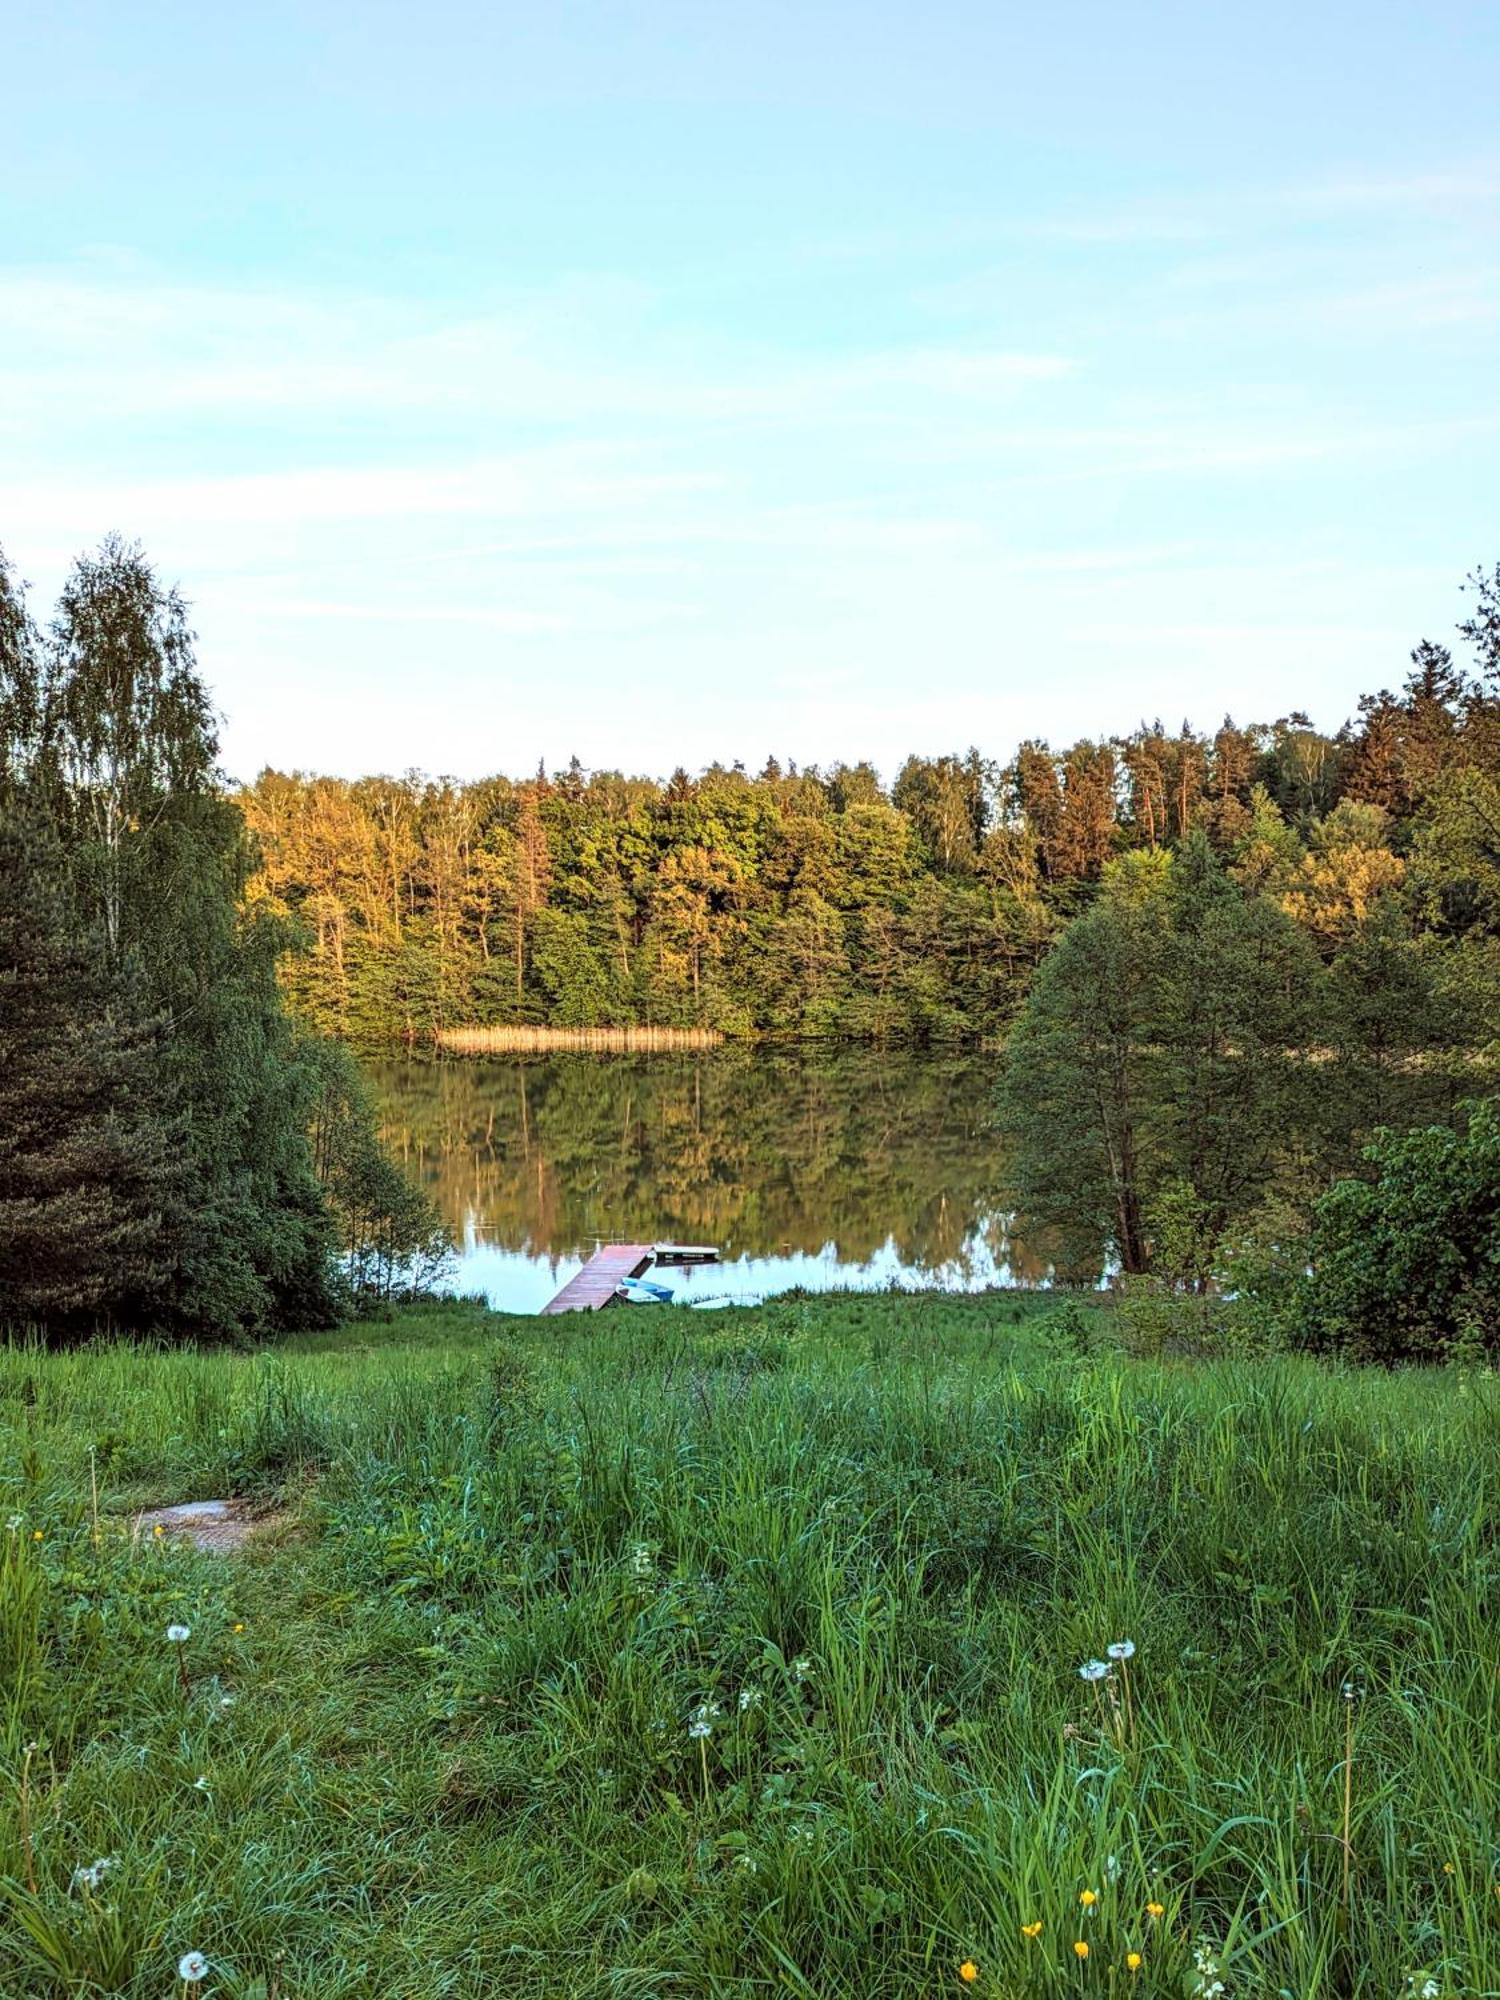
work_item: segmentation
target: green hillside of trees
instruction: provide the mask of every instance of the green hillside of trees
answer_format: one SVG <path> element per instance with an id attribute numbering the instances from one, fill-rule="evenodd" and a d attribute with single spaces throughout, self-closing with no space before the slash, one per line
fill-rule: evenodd
<path id="1" fill-rule="evenodd" d="M 731 1035 L 935 1040 L 1004 1034 L 1054 941 L 1094 900 L 1113 863 L 1202 843 L 1241 897 L 1284 913 L 1322 969 L 1342 1025 L 1387 1053 L 1493 1031 L 1495 830 L 1500 824 L 1500 677 L 1496 665 L 1497 574 L 1470 578 L 1464 664 L 1438 644 L 1418 645 L 1400 689 L 1366 695 L 1353 722 L 1326 734 L 1302 714 L 1203 734 L 1153 725 L 1059 750 L 1033 741 L 1002 763 L 978 752 L 908 759 L 888 790 L 869 765 L 716 767 L 665 782 L 583 770 L 463 783 L 414 775 L 348 780 L 266 771 L 239 798 L 263 858 L 256 893 L 303 930 L 309 949 L 284 964 L 287 991 L 308 1021 L 362 1045 L 430 1043 L 442 1028 L 475 1024 L 649 1024 L 715 1028 Z"/>

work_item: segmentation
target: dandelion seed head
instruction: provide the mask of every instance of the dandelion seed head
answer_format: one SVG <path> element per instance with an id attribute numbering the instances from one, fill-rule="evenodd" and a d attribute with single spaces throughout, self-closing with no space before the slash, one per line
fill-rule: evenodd
<path id="1" fill-rule="evenodd" d="M 178 1645 L 185 1644 L 191 1637 L 191 1628 L 184 1624 L 175 1623 L 168 1626 L 166 1633 L 166 1637 L 169 1642 Z"/>
<path id="2" fill-rule="evenodd" d="M 1111 1667 L 1104 1661 L 1093 1659 L 1080 1666 L 1078 1670 L 1080 1677 L 1089 1683 L 1097 1683 L 1108 1677 Z"/>
<path id="3" fill-rule="evenodd" d="M 1135 1643 L 1131 1640 L 1125 1639 L 1113 1643 L 1107 1647 L 1108 1658 L 1115 1661 L 1127 1661 L 1133 1657 L 1136 1651 Z"/>
<path id="4" fill-rule="evenodd" d="M 207 1959 L 201 1952 L 190 1951 L 178 1961 L 178 1977 L 187 1983 L 199 1983 L 206 1977 L 209 1968 Z"/>

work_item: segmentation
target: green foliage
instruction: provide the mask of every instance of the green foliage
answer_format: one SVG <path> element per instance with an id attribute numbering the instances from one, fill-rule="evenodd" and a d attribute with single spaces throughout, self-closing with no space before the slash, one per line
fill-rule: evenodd
<path id="1" fill-rule="evenodd" d="M 341 2000 L 774 1992 L 927 2000 L 976 1960 L 983 1994 L 1121 1991 L 1126 1950 L 1143 1952 L 1142 1993 L 1190 1995 L 1204 1946 L 1233 1994 L 1490 1993 L 1500 1986 L 1494 1802 L 1500 1783 L 1492 1507 L 1497 1415 L 1491 1383 L 1450 1372 L 1333 1371 L 1306 1357 L 1184 1364 L 1062 1352 L 1040 1332 L 1057 1301 L 878 1297 L 793 1301 L 731 1318 L 742 1344 L 785 1343 L 779 1368 L 706 1367 L 698 1343 L 730 1337 L 689 1312 L 612 1313 L 572 1326 L 436 1308 L 284 1345 L 274 1362 L 230 1352 L 0 1354 L 0 1993 L 22 2000 L 161 2000 L 185 1950 L 209 1958 L 204 2000 L 263 1992 Z M 136 1506 L 226 1491 L 239 1476 L 291 1513 L 237 1558 L 130 1539 Z M 1130 1717 L 1080 1680 L 1078 1665 L 1129 1637 Z M 28 1781 L 36 1894 L 19 1837 L 24 1745 L 37 1742 Z M 1349 1903 L 1342 1892 L 1346 1725 L 1351 1719 Z M 91 1533 L 89 1446 L 100 1465 L 101 1533 Z M 187 1624 L 185 1693 L 165 1626 Z M 118 1856 L 96 1893 L 73 1872 Z"/>
<path id="2" fill-rule="evenodd" d="M 1500 1351 L 1500 1099 L 1474 1105 L 1462 1130 L 1435 1127 L 1403 1133 L 1384 1133 L 1364 1152 L 1370 1177 L 1337 1181 L 1315 1204 L 1311 1240 L 1311 1270 L 1293 1297 L 1293 1325 L 1306 1346 L 1341 1350 L 1358 1359 L 1387 1361 L 1441 1356 L 1457 1345 Z"/>
<path id="3" fill-rule="evenodd" d="M 0 562 L 0 992 L 6 1003 L 0 1022 L 0 1319 L 73 1336 L 110 1324 L 230 1339 L 334 1316 L 329 1215 L 312 1166 L 307 1130 L 320 1084 L 319 1060 L 284 1008 L 276 969 L 291 940 L 287 922 L 248 889 L 254 859 L 242 814 L 220 791 L 212 713 L 180 599 L 161 587 L 141 552 L 112 539 L 73 567 L 45 642 L 34 630 Z M 392 1215 L 421 1204 L 390 1169 L 377 1267 L 389 1277 Z"/>
<path id="4" fill-rule="evenodd" d="M 1126 1274 L 1140 1274 L 1155 1262 L 1183 1283 L 1204 1284 L 1221 1234 L 1262 1191 L 1292 1129 L 1306 1121 L 1317 1078 L 1301 1057 L 1312 1037 L 1318 974 L 1313 949 L 1280 907 L 1263 896 L 1247 895 L 1225 874 L 1200 832 L 1172 856 L 1138 856 L 1109 870 L 1099 899 L 1065 931 L 1038 974 L 1007 1050 L 1002 1116 L 1018 1142 L 1015 1171 L 1022 1208 L 1057 1227 L 1110 1238 Z"/>
<path id="5" fill-rule="evenodd" d="M 336 1232 L 343 1286 L 356 1311 L 365 1312 L 426 1293 L 448 1272 L 454 1247 L 451 1234 L 441 1222 L 429 1196 L 390 1158 L 379 1140 L 372 1096 L 356 1061 L 344 1046 L 324 1038 L 308 1042 L 303 1057 L 317 1075 L 317 1091 L 311 1118 L 313 1162 Z"/>

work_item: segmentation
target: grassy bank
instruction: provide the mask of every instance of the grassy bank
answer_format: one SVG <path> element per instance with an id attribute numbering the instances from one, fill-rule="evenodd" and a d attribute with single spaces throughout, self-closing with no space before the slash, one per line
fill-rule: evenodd
<path id="1" fill-rule="evenodd" d="M 1500 1992 L 1498 1388 L 1485 1378 L 1338 1373 L 1296 1363 L 1142 1365 L 1054 1350 L 1036 1301 L 873 1298 L 780 1303 L 755 1313 L 622 1312 L 559 1324 L 435 1308 L 366 1334 L 319 1336 L 267 1355 L 0 1354 L 0 1649 L 4 1790 L 0 1805 L 0 1995 L 165 1994 L 183 1952 L 208 1955 L 208 1996 L 404 2000 L 441 1996 L 1202 1994 L 1314 1996 Z M 128 1536 L 132 1508 L 233 1492 L 275 1503 L 283 1517 L 245 1557 L 218 1558 Z M 1136 1655 L 1096 1687 L 1078 1667 L 1128 1637 Z M 90 1446 L 99 1472 L 101 1530 L 91 1524 Z M 92 1888 L 74 1869 L 118 1856 Z"/>

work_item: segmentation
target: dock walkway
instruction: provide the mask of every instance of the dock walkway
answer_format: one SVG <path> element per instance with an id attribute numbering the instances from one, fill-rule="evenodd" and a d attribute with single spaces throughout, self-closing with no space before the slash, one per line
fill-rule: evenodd
<path id="1" fill-rule="evenodd" d="M 624 1279 L 641 1276 L 652 1263 L 655 1253 L 654 1246 L 643 1244 L 613 1244 L 601 1247 L 542 1310 L 543 1314 L 556 1314 L 574 1311 L 596 1311 L 612 1302 L 618 1286 Z"/>

